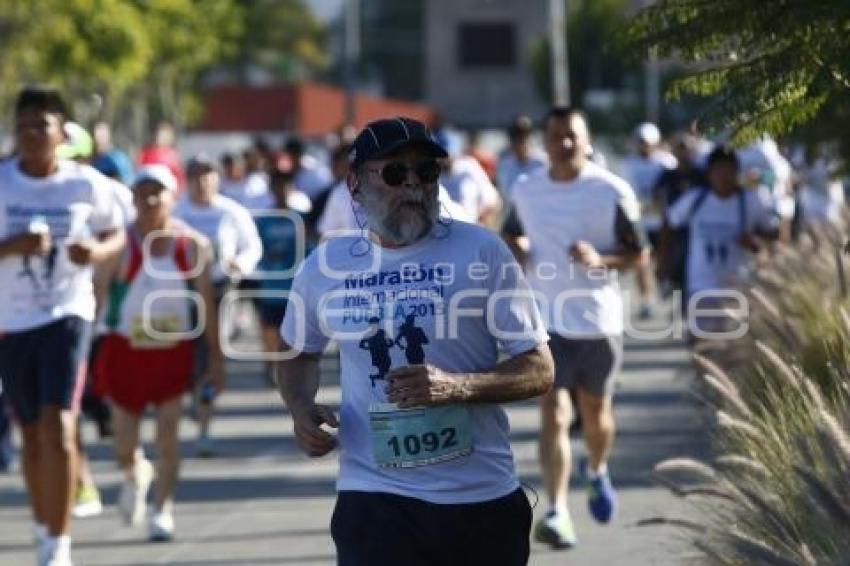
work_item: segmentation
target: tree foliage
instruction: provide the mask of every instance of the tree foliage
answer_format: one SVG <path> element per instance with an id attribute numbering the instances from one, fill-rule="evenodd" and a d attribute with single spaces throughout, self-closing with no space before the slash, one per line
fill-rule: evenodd
<path id="1" fill-rule="evenodd" d="M 587 90 L 601 88 L 620 89 L 629 74 L 639 67 L 626 58 L 623 52 L 622 32 L 628 20 L 628 0 L 572 0 L 567 3 L 567 27 L 568 59 L 571 100 L 580 104 Z M 532 67 L 536 86 L 542 98 L 550 103 L 552 98 L 551 48 L 548 37 L 539 41 L 532 49 Z"/>
<path id="2" fill-rule="evenodd" d="M 675 59 L 689 65 L 689 72 L 672 83 L 666 94 L 675 99 L 689 93 L 712 98 L 700 117 L 709 130 L 728 130 L 734 141 L 742 142 L 753 138 L 766 131 L 778 136 L 812 120 L 822 111 L 850 95 L 850 1 L 841 0 L 659 0 L 637 14 L 630 26 L 628 41 L 634 53 L 645 57 L 652 49 L 659 57 Z"/>
<path id="3" fill-rule="evenodd" d="M 197 116 L 199 83 L 206 72 L 214 68 L 239 65 L 267 68 L 274 77 L 299 78 L 324 65 L 324 31 L 301 0 L 18 0 L 0 3 L 0 103 L 6 109 L 22 85 L 35 82 L 54 84 L 79 108 L 113 120 L 137 142 L 156 120 L 165 118 L 180 126 Z M 299 69 L 298 74 L 279 72 L 283 67 Z"/>
<path id="4" fill-rule="evenodd" d="M 136 81 L 141 80 L 152 60 L 153 53 L 138 13 L 130 4 L 100 0 L 67 0 L 59 2 L 44 0 L 33 0 L 28 2 L 11 2 L 0 5 L 0 97 L 6 103 L 23 84 L 31 82 L 48 82 L 56 85 L 72 96 L 91 91 L 112 95 L 122 92 Z"/>
<path id="5" fill-rule="evenodd" d="M 326 30 L 306 7 L 303 0 L 240 0 L 239 4 L 243 9 L 243 27 L 245 31 L 230 62 L 232 66 L 244 69 L 246 65 L 256 65 L 265 69 L 277 78 L 290 81 L 300 79 L 312 72 L 325 68 L 328 63 L 325 48 Z"/>
<path id="6" fill-rule="evenodd" d="M 570 99 L 573 104 L 584 105 L 586 92 L 593 90 L 604 90 L 621 92 L 628 87 L 635 88 L 641 79 L 641 63 L 626 56 L 623 33 L 629 21 L 630 0 L 568 0 L 567 5 L 567 27 L 565 31 L 568 45 L 568 59 Z M 551 48 L 549 38 L 545 36 L 532 46 L 530 64 L 536 88 L 542 100 L 551 103 L 553 99 L 552 87 Z M 640 117 L 642 108 L 620 108 L 614 113 L 599 113 L 589 109 L 595 131 L 621 131 L 629 128 Z"/>
<path id="7" fill-rule="evenodd" d="M 134 3 L 144 23 L 143 27 L 149 38 L 154 54 L 144 80 L 136 84 L 129 94 L 144 99 L 153 117 L 164 118 L 180 126 L 197 114 L 195 96 L 200 75 L 223 58 L 233 53 L 244 32 L 240 8 L 231 1 L 200 2 L 193 0 L 145 0 Z"/>

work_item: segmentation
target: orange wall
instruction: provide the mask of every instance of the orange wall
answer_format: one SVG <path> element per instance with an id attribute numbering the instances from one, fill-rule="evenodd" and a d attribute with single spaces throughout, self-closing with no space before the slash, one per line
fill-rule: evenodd
<path id="1" fill-rule="evenodd" d="M 201 126 L 202 130 L 227 131 L 262 131 L 291 129 L 296 125 L 295 118 L 296 99 L 292 88 L 285 86 L 260 89 L 248 89 L 244 87 L 228 86 L 208 90 L 204 95 L 205 105 L 204 119 Z"/>
<path id="2" fill-rule="evenodd" d="M 297 85 L 260 88 L 238 87 L 219 87 L 211 89 L 205 93 L 205 116 L 200 129 L 211 131 L 264 131 L 297 129 L 304 136 L 319 136 L 335 130 L 343 123 L 345 114 L 345 93 L 339 88 L 312 83 L 303 83 Z M 430 107 L 420 104 L 390 99 L 359 95 L 355 99 L 355 124 L 358 128 L 375 119 L 403 115 L 430 123 L 435 113 Z"/>

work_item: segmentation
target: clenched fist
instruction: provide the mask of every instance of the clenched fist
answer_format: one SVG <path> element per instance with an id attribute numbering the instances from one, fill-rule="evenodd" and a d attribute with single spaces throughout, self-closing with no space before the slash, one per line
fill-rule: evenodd
<path id="1" fill-rule="evenodd" d="M 397 404 L 402 408 L 417 406 L 432 406 L 463 402 L 465 398 L 464 380 L 460 376 L 442 370 L 430 365 L 410 365 L 391 370 L 386 376 L 387 384 L 385 388 L 389 401 Z"/>
<path id="2" fill-rule="evenodd" d="M 588 268 L 602 267 L 602 262 L 600 254 L 596 250 L 593 245 L 585 241 L 579 240 L 572 245 L 569 250 L 570 258 Z"/>
<path id="3" fill-rule="evenodd" d="M 44 256 L 48 254 L 52 246 L 52 241 L 49 233 L 27 233 L 21 234 L 10 239 L 9 243 L 12 244 L 14 251 L 20 255 L 31 255 Z"/>
<path id="4" fill-rule="evenodd" d="M 322 429 L 320 425 L 325 424 L 333 428 L 339 428 L 339 421 L 331 408 L 324 405 L 313 404 L 313 405 L 292 412 L 295 436 L 299 446 L 309 457 L 321 457 L 328 453 L 336 447 L 337 443 L 336 437 Z"/>

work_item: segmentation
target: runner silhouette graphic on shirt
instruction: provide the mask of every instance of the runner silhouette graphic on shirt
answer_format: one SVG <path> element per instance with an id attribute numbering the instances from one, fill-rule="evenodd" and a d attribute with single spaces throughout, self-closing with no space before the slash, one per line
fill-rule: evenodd
<path id="1" fill-rule="evenodd" d="M 32 266 L 32 255 L 24 255 L 22 258 L 22 268 L 18 275 L 19 278 L 26 277 L 30 279 L 34 288 L 38 290 L 41 286 L 35 273 Z"/>
<path id="2" fill-rule="evenodd" d="M 45 259 L 45 263 L 43 275 L 43 280 L 48 282 L 52 281 L 54 272 L 56 266 L 56 262 L 58 254 L 58 246 L 52 246 L 47 255 Z"/>
<path id="3" fill-rule="evenodd" d="M 376 368 L 377 372 L 369 375 L 373 389 L 377 379 L 382 380 L 391 367 L 390 349 L 393 345 L 393 341 L 387 338 L 385 330 L 377 327 L 380 321 L 377 317 L 369 318 L 370 330 L 374 330 L 374 334 L 367 338 L 362 339 L 359 344 L 359 348 L 370 351 L 372 365 Z"/>
<path id="4" fill-rule="evenodd" d="M 424 351 L 422 346 L 429 343 L 428 338 L 423 329 L 415 325 L 415 315 L 408 315 L 400 328 L 394 343 L 405 352 L 408 364 L 424 364 Z M 404 345 L 400 342 L 404 338 Z"/>
<path id="5" fill-rule="evenodd" d="M 726 266 L 728 257 L 728 249 L 726 243 L 721 243 L 718 247 L 719 264 Z"/>
<path id="6" fill-rule="evenodd" d="M 56 265 L 58 250 L 57 246 L 52 246 L 44 260 L 43 270 L 40 279 L 50 286 Z M 22 268 L 17 277 L 26 277 L 30 279 L 34 288 L 39 290 L 42 286 L 33 267 L 32 255 L 25 255 L 22 259 Z"/>

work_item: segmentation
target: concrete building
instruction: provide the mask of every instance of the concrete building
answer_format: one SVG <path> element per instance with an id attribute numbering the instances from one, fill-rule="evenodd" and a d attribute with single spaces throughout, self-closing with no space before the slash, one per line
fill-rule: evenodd
<path id="1" fill-rule="evenodd" d="M 523 112 L 537 117 L 545 109 L 536 91 L 530 67 L 530 50 L 533 44 L 548 33 L 548 0 L 361 0 L 361 36 L 360 87 L 378 95 L 424 102 L 439 112 L 451 123 L 467 127 L 503 127 L 513 115 Z"/>
<path id="2" fill-rule="evenodd" d="M 545 36 L 548 30 L 548 0 L 428 0 L 425 4 L 424 101 L 442 113 L 448 121 L 462 126 L 483 127 L 502 126 L 516 114 L 524 113 L 539 117 L 546 107 L 536 92 L 530 66 L 530 50 L 535 41 Z"/>

